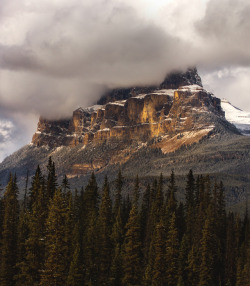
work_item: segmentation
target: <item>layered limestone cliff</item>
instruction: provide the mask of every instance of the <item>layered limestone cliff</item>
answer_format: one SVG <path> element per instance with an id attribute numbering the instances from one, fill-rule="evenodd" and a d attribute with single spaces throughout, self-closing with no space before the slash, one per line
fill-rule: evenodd
<path id="1" fill-rule="evenodd" d="M 91 144 L 95 145 L 118 142 L 123 144 L 121 150 L 123 150 L 134 143 L 153 145 L 161 149 L 164 153 L 171 152 L 179 148 L 183 145 L 188 145 L 198 141 L 213 130 L 223 129 L 237 132 L 237 130 L 227 122 L 219 99 L 203 89 L 201 81 L 196 69 L 189 69 L 184 73 L 172 73 L 166 77 L 164 81 L 157 87 L 139 87 L 123 89 L 117 89 L 107 94 L 99 100 L 98 105 L 87 108 L 80 108 L 74 111 L 72 116 L 69 120 L 50 121 L 40 117 L 38 125 L 37 132 L 33 135 L 32 143 L 37 146 L 43 146 L 45 145 L 50 147 L 86 145 Z"/>
<path id="2" fill-rule="evenodd" d="M 85 109 L 80 108 L 74 111 L 71 119 L 60 121 L 49 121 L 40 117 L 37 132 L 33 135 L 32 143 L 37 146 L 48 145 L 49 147 L 68 146 L 75 146 L 79 144 L 86 145 L 90 143 L 94 145 L 117 141 L 125 143 L 138 142 L 145 143 L 153 140 L 160 143 L 158 144 L 161 149 L 166 152 L 174 150 L 176 148 L 167 148 L 168 142 L 173 142 L 173 138 L 178 139 L 178 147 L 184 144 L 190 144 L 191 131 L 195 142 L 199 140 L 222 122 L 226 123 L 219 99 L 214 97 L 198 85 L 189 85 L 174 89 L 157 89 L 149 93 L 139 94 L 128 98 L 128 99 L 109 102 L 103 105 L 98 105 Z"/>

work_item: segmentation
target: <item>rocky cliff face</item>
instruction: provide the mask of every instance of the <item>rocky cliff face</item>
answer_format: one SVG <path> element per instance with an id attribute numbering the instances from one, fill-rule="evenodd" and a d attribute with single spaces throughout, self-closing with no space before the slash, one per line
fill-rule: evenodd
<path id="1" fill-rule="evenodd" d="M 245 192 L 249 189 L 250 159 L 250 137 L 240 135 L 236 128 L 225 119 L 220 100 L 204 90 L 197 72 L 193 69 L 183 73 L 174 73 L 168 76 L 161 85 L 155 87 L 120 89 L 111 92 L 101 99 L 97 105 L 84 109 L 80 108 L 74 111 L 72 117 L 66 120 L 52 121 L 40 118 L 37 130 L 33 137 L 31 144 L 25 146 L 5 159 L 0 165 L 0 179 L 3 187 L 7 184 L 10 172 L 15 173 L 21 182 L 25 182 L 28 170 L 31 178 L 33 176 L 38 164 L 45 173 L 49 156 L 53 159 L 57 168 L 58 182 L 62 182 L 65 173 L 70 180 L 72 191 L 75 187 L 80 188 L 87 184 L 90 173 L 94 171 L 99 182 L 103 182 L 104 177 L 107 173 L 111 181 L 116 178 L 118 169 L 122 170 L 124 177 L 130 178 L 131 185 L 136 174 L 146 180 L 150 177 L 159 177 L 160 173 L 167 175 L 174 169 L 176 175 L 180 176 L 184 179 L 188 170 L 192 169 L 195 174 L 210 174 L 225 182 L 228 194 L 235 199 L 235 193 L 244 194 L 234 200 L 234 204 L 241 201 L 249 195 Z"/>
<path id="2" fill-rule="evenodd" d="M 190 69 L 185 73 L 173 73 L 169 75 L 159 87 L 138 88 L 114 91 L 98 102 L 105 104 L 100 104 L 84 109 L 80 108 L 74 111 L 71 119 L 58 121 L 49 121 L 43 118 L 40 118 L 37 131 L 32 138 L 32 143 L 37 146 L 42 146 L 46 145 L 50 147 L 69 146 L 75 146 L 79 144 L 87 145 L 91 143 L 95 145 L 113 142 L 119 142 L 126 145 L 133 142 L 148 143 L 153 141 L 158 143 L 157 147 L 161 148 L 163 152 L 170 152 L 175 150 L 184 145 L 199 141 L 204 136 L 219 126 L 236 132 L 230 124 L 225 120 L 224 113 L 221 108 L 220 100 L 202 88 L 201 80 L 197 73 L 196 69 Z"/>

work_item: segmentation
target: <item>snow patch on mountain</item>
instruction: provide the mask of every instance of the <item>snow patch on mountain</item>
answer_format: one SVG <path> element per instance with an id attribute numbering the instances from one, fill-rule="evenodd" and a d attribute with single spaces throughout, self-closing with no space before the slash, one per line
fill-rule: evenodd
<path id="1" fill-rule="evenodd" d="M 228 100 L 224 99 L 222 99 L 221 102 L 222 109 L 225 111 L 225 115 L 226 119 L 237 127 L 242 133 L 242 134 L 250 136 L 250 113 L 248 112 L 243 111 L 240 109 L 232 105 Z"/>
<path id="2" fill-rule="evenodd" d="M 14 129 L 14 125 L 11 121 L 3 119 L 1 120 L 0 121 L 0 161 L 2 161 L 9 153 L 9 149 L 13 150 L 12 149 L 13 142 L 12 141 L 12 134 Z"/>

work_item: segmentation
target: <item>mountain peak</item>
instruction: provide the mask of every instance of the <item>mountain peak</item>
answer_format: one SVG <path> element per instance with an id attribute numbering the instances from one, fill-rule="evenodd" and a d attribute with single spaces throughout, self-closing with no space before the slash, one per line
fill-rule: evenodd
<path id="1" fill-rule="evenodd" d="M 155 90 L 160 89 L 177 89 L 183 86 L 192 85 L 197 85 L 202 87 L 202 82 L 200 77 L 198 74 L 197 70 L 194 66 L 193 68 L 188 68 L 185 72 L 181 71 L 175 71 L 168 74 L 167 75 L 164 80 L 160 85 L 156 86 L 137 86 L 125 88 L 119 88 L 108 91 L 98 100 L 97 104 L 105 104 L 109 102 L 121 100 L 125 100 L 131 97 L 141 94 L 149 93 Z"/>

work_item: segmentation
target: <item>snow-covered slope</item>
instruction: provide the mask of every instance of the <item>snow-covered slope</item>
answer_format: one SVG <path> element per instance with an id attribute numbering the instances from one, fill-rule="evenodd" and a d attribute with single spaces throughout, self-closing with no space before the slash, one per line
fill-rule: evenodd
<path id="1" fill-rule="evenodd" d="M 227 120 L 233 124 L 245 135 L 250 135 L 250 113 L 248 112 L 243 111 L 240 109 L 234 106 L 228 101 L 226 99 L 222 99 L 221 101 L 221 105 L 223 109 L 225 112 L 225 116 Z"/>
<path id="2" fill-rule="evenodd" d="M 4 119 L 0 118 L 0 162 L 8 155 L 13 152 L 12 147 L 13 144 L 12 139 L 13 134 L 12 134 L 14 129 L 14 125 L 11 121 Z"/>

